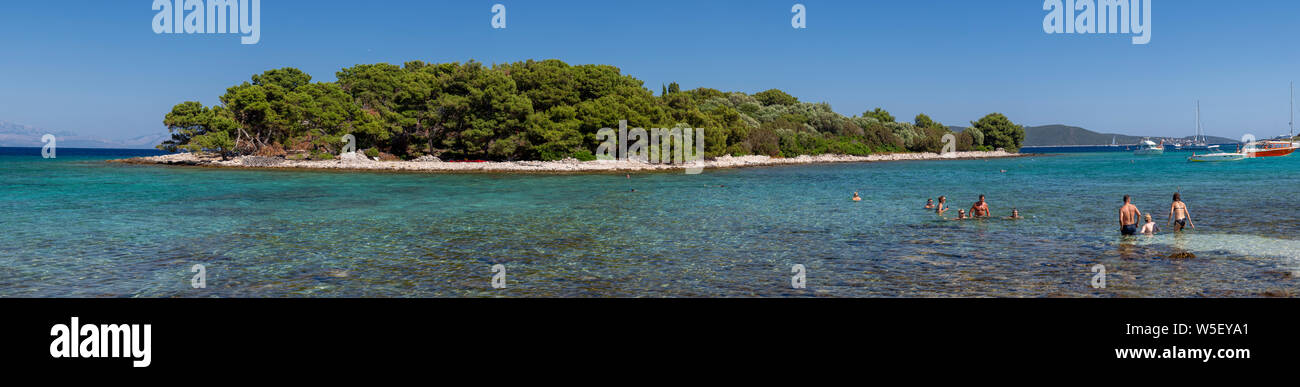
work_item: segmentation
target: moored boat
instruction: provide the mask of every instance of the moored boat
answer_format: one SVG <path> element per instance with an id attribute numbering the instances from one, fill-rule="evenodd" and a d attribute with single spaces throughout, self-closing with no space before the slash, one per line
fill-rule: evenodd
<path id="1" fill-rule="evenodd" d="M 1164 147 L 1149 140 L 1144 140 L 1139 144 L 1139 148 L 1133 152 L 1136 155 L 1162 155 L 1164 152 Z"/>
<path id="2" fill-rule="evenodd" d="M 1296 144 L 1290 141 L 1259 141 L 1249 144 L 1243 152 L 1248 157 L 1276 157 L 1287 156 L 1291 154 L 1297 149 Z"/>
<path id="3" fill-rule="evenodd" d="M 1188 161 L 1193 162 L 1213 162 L 1236 161 L 1243 160 L 1247 156 L 1242 153 L 1215 152 L 1201 155 L 1194 154 L 1188 158 Z M 1212 151 L 1217 151 L 1219 147 L 1218 145 L 1211 145 L 1206 148 Z"/>

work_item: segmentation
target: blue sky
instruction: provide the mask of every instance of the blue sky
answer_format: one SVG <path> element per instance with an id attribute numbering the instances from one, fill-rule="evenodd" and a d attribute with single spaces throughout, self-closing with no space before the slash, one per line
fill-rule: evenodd
<path id="1" fill-rule="evenodd" d="M 642 80 L 657 93 L 662 83 L 750 92 L 778 87 L 806 101 L 827 101 L 839 112 L 850 116 L 880 105 L 904 120 L 923 112 L 948 125 L 962 125 L 996 110 L 1025 125 L 1063 123 L 1106 132 L 1151 135 L 1190 135 L 1194 129 L 1194 103 L 1199 98 L 1208 134 L 1235 138 L 1247 132 L 1263 137 L 1287 132 L 1288 82 L 1300 79 L 1300 1 L 1153 0 L 1153 36 L 1149 45 L 1132 45 L 1128 35 L 1050 35 L 1043 32 L 1043 0 L 812 0 L 574 1 L 508 0 L 262 1 L 261 43 L 241 46 L 236 35 L 155 35 L 150 27 L 152 0 L 86 1 L 12 0 L 0 6 L 0 120 L 77 133 L 117 138 L 163 132 L 162 117 L 174 104 L 191 99 L 214 105 L 225 89 L 267 69 L 291 66 L 305 70 L 319 81 L 331 81 L 339 68 L 362 63 L 478 60 L 489 64 L 551 57 L 575 64 L 611 64 Z M 808 29 L 791 29 L 791 5 L 806 4 Z M 491 6 L 506 4 L 508 29 L 491 29 Z"/>

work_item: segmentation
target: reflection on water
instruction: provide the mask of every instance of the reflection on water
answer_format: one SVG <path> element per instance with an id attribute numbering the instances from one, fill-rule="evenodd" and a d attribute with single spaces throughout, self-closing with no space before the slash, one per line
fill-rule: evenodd
<path id="1" fill-rule="evenodd" d="M 234 170 L 113 165 L 97 162 L 109 156 L 63 156 L 56 160 L 0 155 L 0 209 L 5 215 L 0 241 L 0 296 L 145 297 L 354 297 L 637 296 L 1028 297 L 1246 297 L 1296 294 L 1300 266 L 1299 205 L 1276 199 L 1297 197 L 1296 158 L 1214 165 L 1188 164 L 1176 155 L 1141 159 L 1119 154 L 1090 154 L 990 160 L 824 165 L 705 171 L 702 175 L 465 175 Z M 1173 191 L 1181 191 L 1197 220 L 1198 231 L 1123 239 L 1116 234 L 1114 215 L 1125 193 L 1159 221 Z M 1016 207 L 1027 219 L 947 221 L 922 208 L 926 199 L 946 195 L 953 209 L 968 208 L 978 194 L 987 194 L 995 216 L 1006 216 Z M 798 262 L 808 268 L 808 290 L 790 290 L 790 267 Z M 492 290 L 490 265 L 500 263 L 508 268 L 508 289 Z M 189 289 L 191 264 L 206 265 L 208 289 Z M 1107 289 L 1089 287 L 1095 263 L 1107 265 Z M 862 193 L 862 203 L 848 201 L 853 191 Z"/>

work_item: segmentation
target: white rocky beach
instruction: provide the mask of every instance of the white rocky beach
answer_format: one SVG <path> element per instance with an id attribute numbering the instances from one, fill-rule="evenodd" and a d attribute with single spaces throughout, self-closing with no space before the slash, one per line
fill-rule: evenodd
<path id="1" fill-rule="evenodd" d="M 432 157 L 408 161 L 380 161 L 368 158 L 358 153 L 346 153 L 334 160 L 292 160 L 276 157 L 242 156 L 223 160 L 218 156 L 209 154 L 179 153 L 159 156 L 114 160 L 109 162 L 136 164 L 152 164 L 236 168 L 366 170 L 384 171 L 542 173 L 668 171 L 684 169 L 688 167 L 701 167 L 706 169 L 837 163 L 974 159 L 1019 157 L 1023 154 L 1000 151 L 951 152 L 946 154 L 928 153 L 899 153 L 864 156 L 831 155 L 803 156 L 791 158 L 777 158 L 766 156 L 725 156 L 709 159 L 692 164 L 654 164 L 645 162 L 612 160 L 580 161 L 573 159 L 550 161 L 468 162 L 445 162 Z"/>

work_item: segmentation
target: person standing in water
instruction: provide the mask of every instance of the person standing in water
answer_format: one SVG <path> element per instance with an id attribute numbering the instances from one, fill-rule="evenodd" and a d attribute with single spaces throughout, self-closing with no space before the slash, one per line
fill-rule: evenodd
<path id="1" fill-rule="evenodd" d="M 1138 219 L 1141 218 L 1142 214 L 1138 208 L 1131 203 L 1131 197 L 1125 194 L 1123 198 L 1124 204 L 1119 210 L 1119 218 L 1121 226 L 1121 234 L 1127 236 L 1136 235 L 1138 228 Z"/>
<path id="2" fill-rule="evenodd" d="M 942 216 L 947 209 L 946 202 L 946 197 L 941 195 L 938 199 L 938 202 L 935 207 L 935 214 Z"/>
<path id="3" fill-rule="evenodd" d="M 973 204 L 970 210 L 970 218 L 986 218 L 992 216 L 988 205 L 985 199 L 985 195 L 981 194 L 977 202 Z"/>
<path id="4" fill-rule="evenodd" d="M 1170 222 L 1174 224 L 1175 232 L 1179 232 L 1188 227 L 1193 229 L 1195 228 L 1191 221 L 1190 214 L 1185 203 L 1182 201 L 1179 193 L 1174 193 L 1169 213 Z"/>

